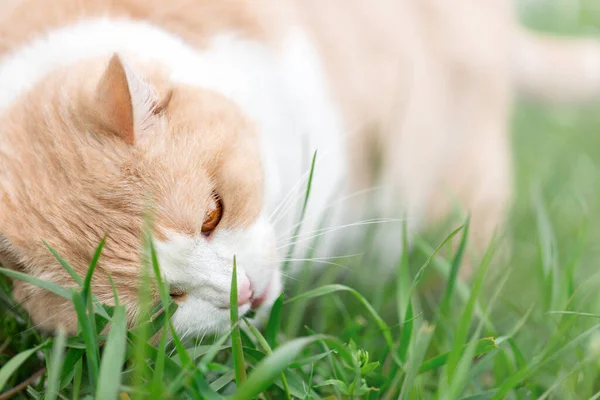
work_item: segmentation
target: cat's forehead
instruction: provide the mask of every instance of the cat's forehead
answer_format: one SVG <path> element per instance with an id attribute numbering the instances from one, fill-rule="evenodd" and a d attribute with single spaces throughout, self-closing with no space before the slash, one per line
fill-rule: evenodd
<path id="1" fill-rule="evenodd" d="M 213 193 L 217 193 L 223 201 L 225 210 L 221 224 L 224 228 L 245 228 L 254 223 L 261 213 L 263 205 L 263 174 L 259 150 L 259 140 L 255 124 L 231 101 L 219 94 L 208 90 L 183 86 L 176 86 L 171 89 L 169 104 L 164 114 L 164 123 L 141 144 L 151 169 L 144 172 L 162 196 L 162 217 L 169 230 L 191 234 L 199 233 L 203 216 Z"/>
<path id="2" fill-rule="evenodd" d="M 203 133 L 200 138 L 208 148 L 232 145 L 231 140 L 238 140 L 257 139 L 257 134 L 255 126 L 236 104 L 225 96 L 211 90 L 181 85 L 172 86 L 168 108 L 166 114 L 170 131 L 176 134 L 187 134 L 195 132 Z"/>

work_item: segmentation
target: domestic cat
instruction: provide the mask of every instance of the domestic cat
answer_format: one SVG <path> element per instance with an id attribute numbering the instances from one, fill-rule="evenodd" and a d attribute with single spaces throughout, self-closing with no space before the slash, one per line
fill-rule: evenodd
<path id="1" fill-rule="evenodd" d="M 44 246 L 43 239 L 83 275 L 98 243 L 106 233 L 108 239 L 93 281 L 93 291 L 101 301 L 112 302 L 111 276 L 133 323 L 138 309 L 136 297 L 146 212 L 152 213 L 153 231 L 162 272 L 179 307 L 173 318 L 175 328 L 182 333 L 215 332 L 229 325 L 229 290 L 234 254 L 237 261 L 240 314 L 254 308 L 265 313 L 283 289 L 279 262 L 287 257 L 291 245 L 302 255 L 314 235 L 345 237 L 339 226 L 384 222 L 365 218 L 365 198 L 356 194 L 374 192 L 372 210 L 392 223 L 407 215 L 412 230 L 446 215 L 454 198 L 473 214 L 473 235 L 483 244 L 502 221 L 511 198 L 511 173 L 507 123 L 513 89 L 522 86 L 535 95 L 581 98 L 597 94 L 600 52 L 594 44 L 547 45 L 549 52 L 581 54 L 582 64 L 571 56 L 570 70 L 589 69 L 585 84 L 559 70 L 554 76 L 543 61 L 546 47 L 528 35 L 523 41 L 508 5 L 498 1 L 483 6 L 474 0 L 451 6 L 436 0 L 415 1 L 381 0 L 375 8 L 370 1 L 171 0 L 168 4 L 155 0 L 57 0 L 17 0 L 0 12 L 0 259 L 5 266 L 69 287 L 75 283 Z M 77 323 L 68 301 L 20 281 L 14 281 L 14 295 L 40 327 L 50 330 L 60 326 L 74 333 Z M 396 257 L 399 224 L 390 223 L 380 244 L 391 260 Z M 297 232 L 297 209 L 310 182 L 310 194 L 301 231 Z M 379 155 L 381 175 L 372 172 L 371 148 Z M 310 159 L 316 153 L 314 169 Z"/>

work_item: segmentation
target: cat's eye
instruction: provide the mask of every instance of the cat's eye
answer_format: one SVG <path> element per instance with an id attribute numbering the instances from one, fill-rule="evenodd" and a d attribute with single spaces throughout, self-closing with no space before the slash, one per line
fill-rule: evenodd
<path id="1" fill-rule="evenodd" d="M 202 234 L 208 237 L 212 232 L 217 227 L 221 220 L 223 212 L 223 205 L 221 199 L 217 194 L 213 192 L 211 196 L 210 202 L 207 210 L 205 216 L 201 230 Z"/>

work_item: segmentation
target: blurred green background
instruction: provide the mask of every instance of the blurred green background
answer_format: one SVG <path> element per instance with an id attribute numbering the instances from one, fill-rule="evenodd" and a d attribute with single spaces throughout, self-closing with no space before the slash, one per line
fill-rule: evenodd
<path id="1" fill-rule="evenodd" d="M 511 219 L 512 233 L 515 239 L 514 270 L 513 284 L 508 286 L 512 296 L 525 300 L 530 296 L 537 276 L 532 276 L 531 265 L 539 263 L 536 209 L 542 201 L 553 227 L 557 262 L 561 265 L 567 264 L 576 252 L 586 224 L 588 229 L 579 270 L 576 276 L 583 281 L 592 274 L 600 271 L 600 186 L 600 172 L 598 168 L 600 159 L 600 103 L 568 107 L 552 107 L 520 101 L 516 104 L 513 121 L 513 145 L 516 168 L 516 202 Z M 600 36 L 600 0 L 519 0 L 522 23 L 538 30 L 569 35 Z"/>

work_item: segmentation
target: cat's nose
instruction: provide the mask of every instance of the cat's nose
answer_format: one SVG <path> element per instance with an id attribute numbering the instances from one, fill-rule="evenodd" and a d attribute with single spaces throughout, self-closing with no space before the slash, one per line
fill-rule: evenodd
<path id="1" fill-rule="evenodd" d="M 252 297 L 253 293 L 253 289 L 250 281 L 248 277 L 244 274 L 239 277 L 240 281 L 238 285 L 238 306 L 240 306 L 249 303 Z"/>

